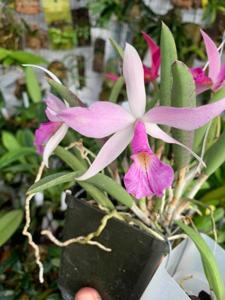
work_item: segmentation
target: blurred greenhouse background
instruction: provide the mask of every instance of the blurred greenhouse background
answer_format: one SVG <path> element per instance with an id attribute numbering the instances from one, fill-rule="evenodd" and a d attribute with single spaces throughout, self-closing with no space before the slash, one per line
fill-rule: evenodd
<path id="1" fill-rule="evenodd" d="M 57 284 L 60 255 L 60 250 L 39 234 L 42 228 L 50 228 L 57 236 L 61 236 L 65 210 L 65 193 L 66 185 L 60 185 L 55 189 L 50 189 L 44 194 L 38 192 L 32 204 L 32 219 L 31 230 L 34 240 L 40 245 L 44 263 L 46 281 L 43 285 L 39 284 L 33 253 L 22 233 L 24 223 L 23 210 L 26 191 L 33 182 L 42 159 L 37 155 L 33 145 L 35 129 L 45 120 L 43 97 L 51 88 L 44 73 L 30 68 L 24 68 L 22 64 L 40 64 L 51 71 L 83 101 L 87 104 L 97 100 L 108 100 L 114 83 L 109 74 L 120 74 L 119 59 L 108 38 L 113 38 L 119 45 L 124 46 L 126 41 L 132 43 L 138 50 L 147 65 L 151 64 L 146 44 L 140 32 L 146 32 L 159 44 L 161 21 L 165 22 L 170 28 L 174 35 L 180 59 L 190 66 L 195 66 L 206 60 L 206 56 L 199 29 L 203 28 L 219 46 L 225 37 L 225 0 L 101 0 L 97 1 L 73 0 L 0 0 L 0 147 L 0 300 L 26 300 L 30 299 L 41 300 L 54 300 L 61 299 Z M 202 202 L 201 214 L 196 215 L 195 223 L 200 230 L 211 235 L 213 231 L 208 204 L 213 209 L 217 227 L 218 241 L 225 249 L 225 219 L 224 215 L 225 195 L 225 163 L 205 184 L 197 196 Z M 50 170 L 46 170 L 46 175 L 56 170 L 61 170 L 62 166 L 60 160 L 54 159 Z M 70 130 L 64 141 L 66 146 L 75 140 L 76 134 Z M 122 90 L 117 101 L 124 100 L 126 91 Z M 81 194 L 83 190 L 77 189 L 74 193 Z M 92 142 L 86 141 L 86 146 Z"/>

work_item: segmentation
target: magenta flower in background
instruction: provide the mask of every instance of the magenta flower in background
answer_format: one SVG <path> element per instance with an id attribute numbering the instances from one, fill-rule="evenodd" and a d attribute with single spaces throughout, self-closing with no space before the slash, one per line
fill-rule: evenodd
<path id="1" fill-rule="evenodd" d="M 160 60 L 160 49 L 159 47 L 149 35 L 144 32 L 142 32 L 143 37 L 147 43 L 150 52 L 151 60 L 151 67 L 147 67 L 146 65 L 143 65 L 144 69 L 144 75 L 145 81 L 153 81 L 159 76 Z"/>
<path id="2" fill-rule="evenodd" d="M 156 155 L 152 151 L 149 145 L 144 123 L 138 120 L 135 125 L 133 138 L 131 142 L 132 155 L 131 158 L 133 162 L 130 167 L 124 178 L 124 183 L 127 191 L 138 199 L 148 196 L 155 195 L 162 198 L 164 190 L 172 185 L 174 174 L 173 170 L 171 166 L 160 161 Z"/>
<path id="3" fill-rule="evenodd" d="M 160 49 L 159 47 L 149 35 L 144 32 L 142 32 L 143 37 L 145 40 L 148 46 L 150 52 L 151 62 L 151 67 L 147 67 L 147 66 L 143 64 L 144 72 L 144 78 L 145 82 L 149 82 L 153 81 L 159 76 L 160 60 Z M 116 81 L 119 77 L 117 74 L 111 73 L 106 73 L 105 76 L 105 78 L 112 81 Z"/>
<path id="4" fill-rule="evenodd" d="M 200 93 L 211 88 L 214 91 L 216 91 L 225 85 L 225 62 L 222 66 L 221 63 L 221 59 L 220 54 L 215 43 L 213 41 L 203 30 L 201 30 L 201 34 L 202 34 L 207 54 L 209 66 L 208 67 L 208 76 L 206 75 L 204 70 L 203 69 L 198 67 L 196 68 L 192 68 L 191 71 L 196 84 L 196 91 L 198 95 Z"/>
<path id="5" fill-rule="evenodd" d="M 196 93 L 197 95 L 211 88 L 212 84 L 212 80 L 206 75 L 202 68 L 198 67 L 194 67 L 196 68 L 190 68 L 190 70 L 191 72 L 196 85 Z"/>
<path id="6" fill-rule="evenodd" d="M 49 94 L 47 98 L 44 100 L 47 104 L 47 108 L 45 112 L 47 116 L 50 121 L 45 123 L 42 123 L 35 133 L 35 139 L 34 143 L 39 154 L 43 155 L 43 161 L 48 168 L 48 161 L 49 157 L 59 144 L 65 136 L 69 127 L 61 121 L 57 116 L 58 113 L 66 109 L 65 105 L 62 101 L 52 94 Z"/>

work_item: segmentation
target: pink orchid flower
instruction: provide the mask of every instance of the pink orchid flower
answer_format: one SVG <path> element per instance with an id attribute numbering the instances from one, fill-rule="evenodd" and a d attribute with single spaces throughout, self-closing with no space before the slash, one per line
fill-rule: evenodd
<path id="1" fill-rule="evenodd" d="M 144 77 L 146 82 L 153 81 L 159 76 L 160 60 L 160 49 L 159 47 L 149 35 L 144 32 L 142 32 L 143 37 L 147 43 L 150 52 L 151 60 L 151 67 L 146 67 L 148 66 L 143 65 L 144 69 Z"/>
<path id="2" fill-rule="evenodd" d="M 35 139 L 34 143 L 39 154 L 43 155 L 43 161 L 48 168 L 48 161 L 49 157 L 63 139 L 68 131 L 68 126 L 64 123 L 57 117 L 57 113 L 66 109 L 66 105 L 59 99 L 55 95 L 50 94 L 44 101 L 46 102 L 47 108 L 45 112 L 47 116 L 50 121 L 45 123 L 42 123 L 35 133 Z"/>
<path id="3" fill-rule="evenodd" d="M 145 82 L 151 82 L 155 80 L 159 75 L 160 61 L 160 49 L 158 46 L 150 36 L 144 32 L 142 32 L 143 37 L 145 40 L 148 46 L 150 52 L 151 62 L 151 67 L 147 67 L 144 63 L 143 65 L 144 71 L 144 78 Z M 111 73 L 106 73 L 105 76 L 105 78 L 112 81 L 116 81 L 119 77 L 117 74 Z"/>
<path id="4" fill-rule="evenodd" d="M 214 91 L 216 91 L 225 85 L 225 62 L 221 67 L 221 60 L 219 50 L 218 50 L 216 45 L 210 37 L 202 30 L 201 31 L 201 32 L 204 42 L 207 54 L 209 66 L 208 69 L 208 76 L 205 74 L 204 69 L 198 67 L 196 68 L 191 68 L 191 71 L 196 84 L 196 90 L 197 94 L 199 94 L 209 89 L 210 88 Z"/>
<path id="5" fill-rule="evenodd" d="M 134 136 L 134 131 L 137 121 L 141 121 L 144 124 L 147 134 L 157 139 L 160 139 L 167 143 L 177 144 L 184 147 L 203 163 L 201 159 L 190 149 L 164 132 L 158 125 L 165 125 L 183 130 L 192 131 L 204 125 L 225 110 L 225 99 L 206 105 L 195 108 L 181 108 L 161 106 L 155 107 L 145 113 L 146 101 L 143 66 L 140 58 L 135 48 L 126 43 L 123 62 L 123 75 L 125 80 L 130 111 L 125 110 L 123 107 L 113 103 L 101 101 L 97 101 L 87 108 L 77 107 L 67 109 L 57 114 L 58 118 L 67 125 L 86 137 L 101 138 L 111 136 L 103 146 L 89 168 L 83 175 L 78 178 L 80 180 L 85 180 L 95 175 L 115 160 L 129 144 Z"/>
<path id="6" fill-rule="evenodd" d="M 124 178 L 124 183 L 127 191 L 138 199 L 148 196 L 155 195 L 162 198 L 164 190 L 172 185 L 174 174 L 173 170 L 171 166 L 160 161 L 156 155 L 152 151 L 149 145 L 146 131 L 144 123 L 138 120 L 135 125 L 134 132 L 134 136 L 131 143 L 132 153 L 131 160 L 132 158 L 133 162 L 129 169 Z"/>

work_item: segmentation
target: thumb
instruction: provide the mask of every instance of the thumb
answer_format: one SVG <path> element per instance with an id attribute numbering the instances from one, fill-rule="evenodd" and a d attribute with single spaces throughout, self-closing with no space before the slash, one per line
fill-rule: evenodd
<path id="1" fill-rule="evenodd" d="M 76 294 L 74 299 L 77 300 L 102 300 L 102 299 L 98 292 L 94 289 L 89 287 L 85 287 L 78 291 L 78 293 Z"/>

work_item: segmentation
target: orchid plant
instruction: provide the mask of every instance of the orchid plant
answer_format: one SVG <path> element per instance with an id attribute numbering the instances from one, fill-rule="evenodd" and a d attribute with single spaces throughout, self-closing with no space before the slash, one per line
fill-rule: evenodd
<path id="1" fill-rule="evenodd" d="M 165 235 L 169 241 L 178 237 L 174 234 L 181 219 L 188 223 L 196 207 L 195 196 L 209 176 L 225 161 L 224 150 L 224 133 L 217 137 L 215 143 L 205 152 L 205 148 L 210 131 L 211 120 L 219 116 L 225 110 L 224 67 L 220 68 L 220 58 L 219 53 L 214 43 L 206 33 L 202 33 L 209 61 L 208 75 L 200 68 L 190 69 L 177 59 L 175 43 L 172 35 L 167 26 L 163 24 L 161 38 L 161 50 L 147 34 L 143 34 L 152 54 L 152 68 L 144 66 L 135 48 L 131 44 L 126 44 L 124 51 L 117 45 L 120 55 L 123 59 L 123 76 L 126 86 L 127 98 L 129 107 L 125 108 L 118 104 L 107 101 L 96 101 L 88 107 L 81 106 L 73 99 L 77 99 L 53 74 L 47 71 L 52 79 L 48 81 L 59 97 L 52 94 L 47 95 L 45 100 L 46 106 L 46 115 L 50 122 L 42 124 L 36 132 L 35 144 L 38 153 L 43 155 L 43 163 L 42 168 L 50 166 L 49 159 L 52 154 L 58 156 L 73 172 L 62 172 L 40 179 L 40 173 L 35 184 L 28 190 L 29 200 L 35 193 L 62 183 L 78 183 L 105 211 L 112 212 L 124 220 L 133 223 L 152 234 L 157 238 L 165 240 Z M 101 148 L 96 156 L 82 144 L 76 149 L 77 142 L 72 143 L 69 147 L 65 148 L 58 145 L 67 134 L 68 130 L 72 130 L 84 137 L 94 139 L 100 144 Z M 159 68 L 161 64 L 159 93 L 155 102 L 148 98 L 145 91 L 146 73 L 154 81 L 159 75 Z M 208 104 L 196 106 L 196 94 L 206 89 L 206 82 L 212 93 Z M 201 149 L 197 154 L 193 149 L 193 142 L 199 138 L 198 130 L 206 124 L 206 129 L 200 139 Z M 218 290 L 215 281 L 212 285 L 219 300 L 224 291 Z M 123 163 L 118 162 L 111 165 L 119 156 L 123 156 Z M 115 167 L 120 178 L 113 176 Z M 113 199 L 118 201 L 120 206 L 110 200 Z M 152 107 L 146 112 L 146 105 Z M 126 207 L 128 214 L 123 214 Z M 100 173 L 105 169 L 105 173 Z"/>

